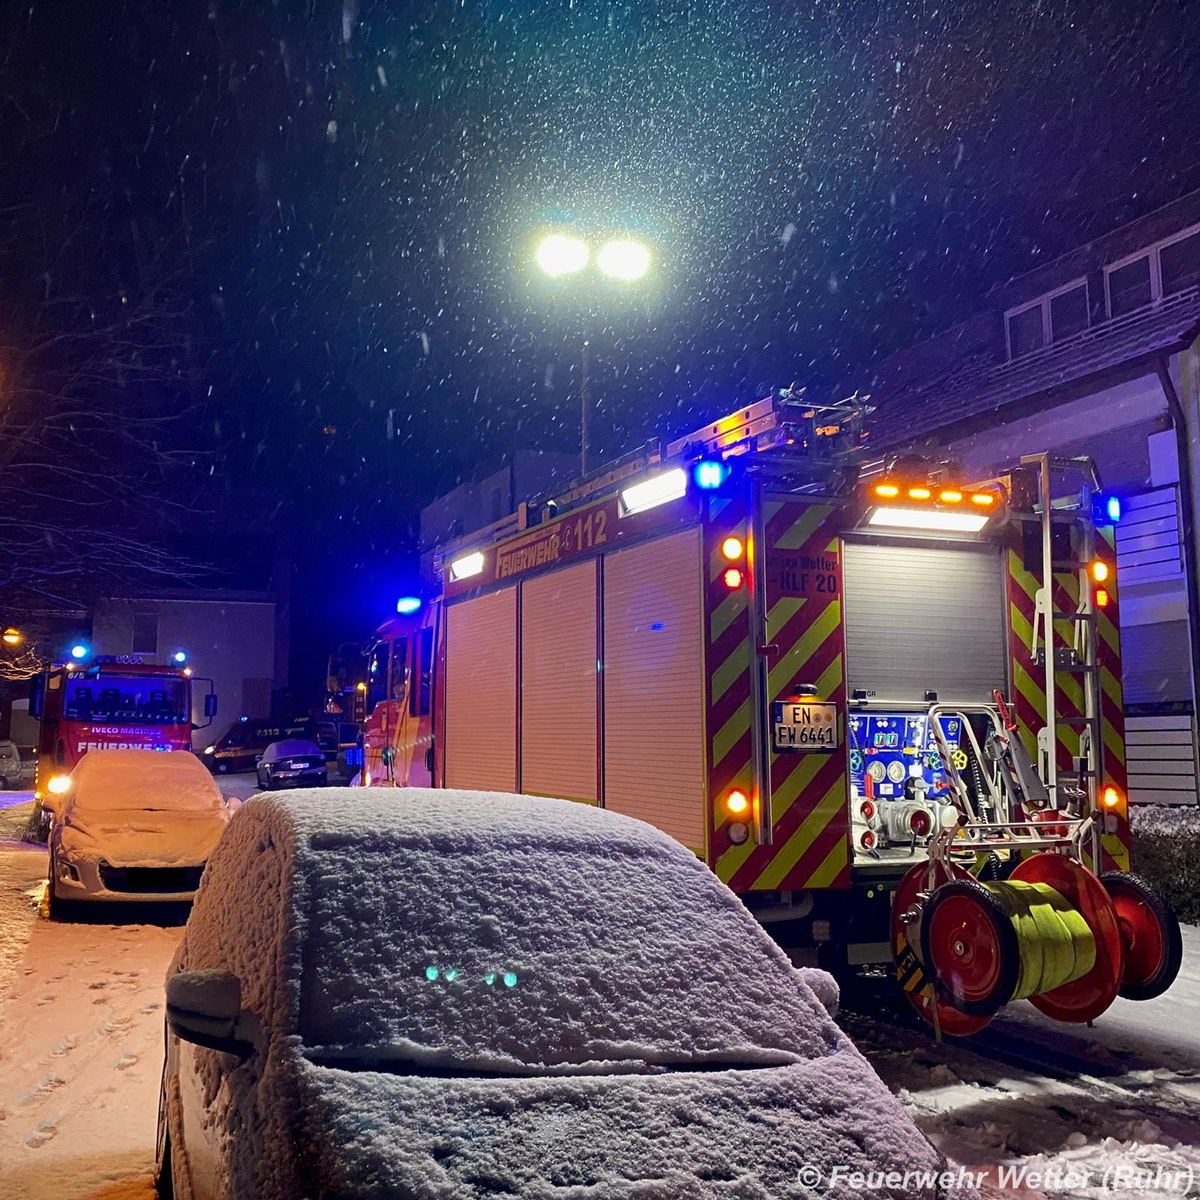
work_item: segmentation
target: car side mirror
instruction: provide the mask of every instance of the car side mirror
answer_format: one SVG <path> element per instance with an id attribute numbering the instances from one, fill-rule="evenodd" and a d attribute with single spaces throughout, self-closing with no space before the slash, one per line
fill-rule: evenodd
<path id="1" fill-rule="evenodd" d="M 217 715 L 218 707 L 218 696 L 214 693 L 210 692 L 205 695 L 204 700 L 204 714 L 206 718 L 212 719 Z"/>
<path id="2" fill-rule="evenodd" d="M 238 1036 L 239 1021 L 242 1015 L 240 978 L 231 972 L 223 970 L 180 971 L 169 979 L 166 986 L 166 1020 L 171 1031 L 182 1040 L 210 1049 L 234 1055 L 244 1060 L 252 1054 L 253 1046 L 247 1039 Z"/>

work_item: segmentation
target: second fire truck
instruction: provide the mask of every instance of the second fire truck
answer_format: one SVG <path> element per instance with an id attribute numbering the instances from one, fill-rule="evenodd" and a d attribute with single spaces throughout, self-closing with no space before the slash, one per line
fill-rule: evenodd
<path id="1" fill-rule="evenodd" d="M 841 969 L 892 966 L 917 1010 L 941 1033 L 977 1031 L 1007 1001 L 1024 997 L 1060 1020 L 1091 1021 L 1119 994 L 1141 999 L 1166 990 L 1180 966 L 1179 926 L 1156 895 L 1127 871 L 1129 844 L 1114 535 L 1119 503 L 1103 494 L 1091 460 L 1028 457 L 1003 477 L 967 484 L 913 462 L 861 467 L 863 403 L 815 406 L 793 391 L 765 399 L 672 443 L 646 448 L 442 551 L 442 588 L 381 627 L 370 663 L 363 783 L 525 792 L 602 806 L 649 821 L 691 847 L 746 903 L 796 959 Z"/>

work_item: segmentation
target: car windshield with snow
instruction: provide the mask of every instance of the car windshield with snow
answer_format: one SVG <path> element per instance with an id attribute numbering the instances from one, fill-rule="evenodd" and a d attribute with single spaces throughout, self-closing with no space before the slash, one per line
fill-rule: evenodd
<path id="1" fill-rule="evenodd" d="M 210 864 L 167 982 L 168 1043 L 159 1134 L 160 1191 L 210 1200 L 229 1198 L 558 1195 L 710 1197 L 810 1195 L 802 1181 L 820 1171 L 828 1197 L 859 1194 L 836 1170 L 897 1172 L 874 1196 L 923 1197 L 941 1194 L 943 1162 L 832 1020 L 808 983 L 829 987 L 827 975 L 797 971 L 737 900 L 690 851 L 646 824 L 588 806 L 524 797 L 413 789 L 384 797 L 343 790 L 254 798 L 237 813 Z"/>
<path id="2" fill-rule="evenodd" d="M 191 753 L 183 751 L 93 750 L 80 761 L 66 781 L 65 791 L 48 793 L 43 802 L 53 815 L 49 846 L 49 902 L 51 915 L 62 915 L 66 905 L 79 900 L 189 900 L 196 891 L 206 861 L 228 824 L 229 812 L 222 795 L 207 771 Z"/>

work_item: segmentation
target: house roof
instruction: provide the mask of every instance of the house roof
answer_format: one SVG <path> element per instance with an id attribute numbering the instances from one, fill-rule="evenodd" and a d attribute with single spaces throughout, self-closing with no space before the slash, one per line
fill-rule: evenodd
<path id="1" fill-rule="evenodd" d="M 1143 309 L 1095 325 L 1084 332 L 1012 361 L 997 361 L 994 349 L 977 344 L 967 353 L 956 357 L 952 343 L 947 345 L 946 365 L 889 381 L 886 364 L 871 393 L 879 411 L 873 443 L 883 447 L 913 440 L 950 426 L 1003 409 L 1011 404 L 1164 352 L 1169 353 L 1191 344 L 1200 332 L 1200 287 L 1194 287 Z"/>

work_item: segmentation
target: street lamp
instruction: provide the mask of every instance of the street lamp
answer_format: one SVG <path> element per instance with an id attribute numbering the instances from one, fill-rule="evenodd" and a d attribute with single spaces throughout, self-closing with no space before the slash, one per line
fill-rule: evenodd
<path id="1" fill-rule="evenodd" d="M 647 276 L 652 264 L 652 254 L 649 246 L 636 238 L 621 234 L 600 241 L 594 256 L 595 267 L 603 276 L 620 283 L 633 283 Z M 534 257 L 538 269 L 549 279 L 556 280 L 583 273 L 593 259 L 592 251 L 585 239 L 571 232 L 553 231 L 544 234 L 537 242 Z M 588 416 L 590 406 L 590 340 L 585 326 L 581 338 L 580 409 L 581 425 L 581 474 L 587 474 Z"/>
<path id="2" fill-rule="evenodd" d="M 7 627 L 1 636 L 4 643 L 10 647 L 16 647 L 21 645 L 24 639 L 22 633 L 14 627 Z"/>

